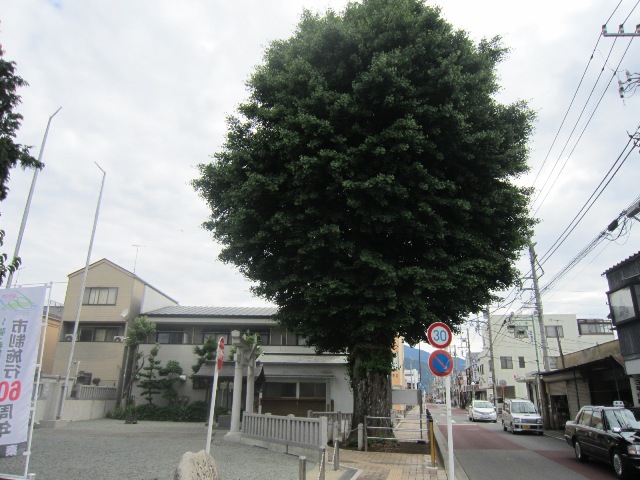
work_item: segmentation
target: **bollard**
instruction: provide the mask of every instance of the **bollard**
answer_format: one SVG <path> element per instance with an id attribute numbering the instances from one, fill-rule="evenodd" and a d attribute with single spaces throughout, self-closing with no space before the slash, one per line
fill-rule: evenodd
<path id="1" fill-rule="evenodd" d="M 304 456 L 300 456 L 299 459 L 299 480 L 306 480 L 306 457 Z"/>
<path id="2" fill-rule="evenodd" d="M 340 444 L 340 440 L 336 440 L 335 442 L 334 440 L 334 449 L 335 447 L 334 456 L 334 471 L 338 471 L 340 469 L 339 462 Z"/>
<path id="3" fill-rule="evenodd" d="M 358 450 L 361 451 L 364 449 L 363 442 L 364 434 L 363 436 L 364 428 L 362 423 L 359 423 L 357 429 L 358 427 Z"/>
<path id="4" fill-rule="evenodd" d="M 333 428 L 332 439 L 334 443 L 339 439 L 340 439 L 340 425 L 339 421 L 335 421 L 333 424 Z"/>
<path id="5" fill-rule="evenodd" d="M 433 423 L 433 419 L 431 415 L 429 413 L 427 420 L 430 439 L 431 462 L 431 466 L 434 467 L 436 466 L 435 457 L 435 449 Z"/>

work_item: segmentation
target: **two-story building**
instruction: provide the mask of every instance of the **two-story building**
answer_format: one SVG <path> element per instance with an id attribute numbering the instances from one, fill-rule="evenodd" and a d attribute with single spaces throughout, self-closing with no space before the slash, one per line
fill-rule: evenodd
<path id="1" fill-rule="evenodd" d="M 640 404 L 640 251 L 632 256 L 605 271 L 609 289 L 607 293 L 612 323 L 618 334 L 620 349 L 624 363 L 626 374 L 632 377 L 633 385 L 632 393 L 635 406 Z M 639 206 L 627 216 L 638 215 Z"/>
<path id="2" fill-rule="evenodd" d="M 123 388 L 127 359 L 126 344 L 127 330 L 137 316 L 143 315 L 156 324 L 156 331 L 139 350 L 146 355 L 155 344 L 160 345 L 157 358 L 164 366 L 168 360 L 178 361 L 184 373 L 177 385 L 177 393 L 189 401 L 206 400 L 206 383 L 191 378 L 192 368 L 198 361 L 193 347 L 203 344 L 207 337 L 224 338 L 228 345 L 233 330 L 259 334 L 262 353 L 258 359 L 259 381 L 255 401 L 264 413 L 305 415 L 307 410 L 352 412 L 353 402 L 346 374 L 346 355 L 317 355 L 312 348 L 305 346 L 305 339 L 278 326 L 272 317 L 277 311 L 271 308 L 199 307 L 179 306 L 178 302 L 127 270 L 103 258 L 87 268 L 84 292 L 80 293 L 85 269 L 70 273 L 58 343 L 51 373 L 64 377 L 70 368 L 70 379 L 80 378 L 87 383 L 98 377 L 102 386 L 117 386 L 120 394 Z M 225 349 L 225 365 L 219 379 L 216 405 L 230 406 L 234 377 L 231 345 Z M 141 403 L 140 389 L 134 384 L 132 392 Z M 158 396 L 157 403 L 164 401 Z"/>
<path id="3" fill-rule="evenodd" d="M 169 359 L 178 361 L 188 377 L 192 372 L 191 366 L 197 362 L 193 351 L 194 345 L 202 345 L 208 337 L 224 338 L 225 344 L 229 345 L 232 330 L 259 335 L 261 354 L 258 358 L 256 378 L 259 383 L 254 390 L 254 410 L 277 415 L 293 414 L 305 417 L 307 410 L 352 412 L 353 401 L 346 377 L 346 355 L 318 354 L 311 348 L 306 346 L 304 338 L 278 326 L 272 318 L 276 312 L 276 308 L 172 306 L 144 313 L 148 319 L 156 324 L 156 332 L 140 350 L 146 354 L 155 342 L 161 346 L 157 357 L 164 365 Z M 231 348 L 225 348 L 225 363 L 219 375 L 219 383 L 216 398 L 216 405 L 230 407 L 234 377 L 234 366 Z M 178 393 L 187 396 L 192 400 L 205 400 L 206 385 L 186 379 L 178 387 Z M 246 371 L 242 391 L 246 392 Z"/>
<path id="4" fill-rule="evenodd" d="M 531 315 L 492 315 L 490 319 L 491 327 L 485 322 L 481 324 L 483 350 L 475 359 L 471 367 L 475 374 L 474 397 L 493 400 L 494 392 L 498 403 L 504 398 L 524 397 L 532 399 L 536 404 L 541 401 L 539 394 L 538 372 L 545 372 L 544 352 L 541 347 L 541 334 L 539 320 Z M 615 336 L 608 319 L 578 319 L 575 314 L 545 314 L 543 320 L 547 349 L 549 370 L 563 368 L 564 355 L 614 340 Z M 490 363 L 492 350 L 495 375 L 491 376 Z"/>

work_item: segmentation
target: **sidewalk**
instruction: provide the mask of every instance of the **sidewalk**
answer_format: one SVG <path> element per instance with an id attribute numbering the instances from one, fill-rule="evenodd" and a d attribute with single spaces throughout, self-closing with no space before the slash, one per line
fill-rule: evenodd
<path id="1" fill-rule="evenodd" d="M 445 470 L 431 465 L 431 455 L 394 453 L 369 452 L 340 449 L 340 467 L 339 471 L 334 471 L 333 459 L 334 449 L 328 446 L 325 480 L 446 480 L 447 476 Z M 313 469 L 307 472 L 307 478 L 316 480 L 319 473 L 317 464 Z"/>
<path id="2" fill-rule="evenodd" d="M 431 454 L 375 452 L 368 452 L 353 450 L 340 449 L 339 454 L 340 469 L 334 472 L 334 451 L 333 447 L 327 447 L 325 480 L 447 480 L 446 471 L 442 468 L 431 464 Z M 317 464 L 313 469 L 307 472 L 307 478 L 314 480 L 318 478 L 319 471 Z M 419 413 L 419 408 L 415 407 L 408 415 Z M 434 445 L 436 452 L 435 458 L 438 458 L 439 445 Z M 311 461 L 318 462 L 318 458 Z"/>

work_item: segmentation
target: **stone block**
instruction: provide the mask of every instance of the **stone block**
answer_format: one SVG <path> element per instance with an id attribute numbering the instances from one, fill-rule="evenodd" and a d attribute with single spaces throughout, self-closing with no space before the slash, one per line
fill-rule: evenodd
<path id="1" fill-rule="evenodd" d="M 182 458 L 179 465 L 176 470 L 174 480 L 221 480 L 215 461 L 204 449 L 196 453 L 190 452 L 185 453 Z"/>

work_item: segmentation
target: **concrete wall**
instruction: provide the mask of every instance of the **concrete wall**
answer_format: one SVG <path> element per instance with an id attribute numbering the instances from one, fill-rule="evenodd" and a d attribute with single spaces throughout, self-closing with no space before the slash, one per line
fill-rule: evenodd
<path id="1" fill-rule="evenodd" d="M 114 409 L 116 405 L 116 400 L 77 400 L 67 398 L 65 401 L 64 414 L 63 416 L 65 420 L 76 421 L 91 420 L 105 418 L 108 411 Z M 35 412 L 35 421 L 39 422 L 43 420 L 46 406 L 47 399 L 38 399 Z"/>

